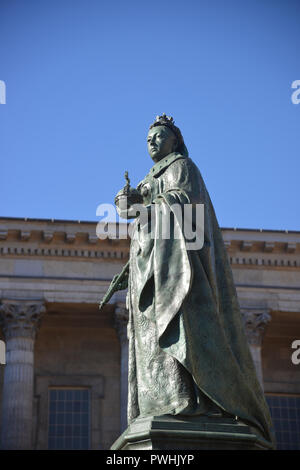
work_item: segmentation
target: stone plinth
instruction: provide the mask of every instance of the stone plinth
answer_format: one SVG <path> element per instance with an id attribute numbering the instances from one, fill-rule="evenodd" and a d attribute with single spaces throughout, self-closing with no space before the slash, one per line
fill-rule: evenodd
<path id="1" fill-rule="evenodd" d="M 264 450 L 272 448 L 267 441 L 253 433 L 252 429 L 245 424 L 232 418 L 222 417 L 207 417 L 203 416 L 186 418 L 176 416 L 166 415 L 161 416 L 151 416 L 142 418 L 138 418 L 130 424 L 126 430 L 115 442 L 110 450 Z"/>

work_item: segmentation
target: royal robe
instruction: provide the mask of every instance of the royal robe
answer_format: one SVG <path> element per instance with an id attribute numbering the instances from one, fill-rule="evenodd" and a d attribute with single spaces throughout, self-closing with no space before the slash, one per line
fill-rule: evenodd
<path id="1" fill-rule="evenodd" d="M 128 422 L 139 416 L 170 414 L 191 415 L 212 414 L 220 412 L 237 417 L 255 429 L 258 434 L 270 442 L 274 441 L 270 414 L 255 369 L 245 334 L 230 265 L 212 203 L 199 170 L 190 158 L 178 153 L 172 153 L 154 165 L 143 181 L 138 185 L 138 189 L 144 196 L 144 205 L 154 209 L 155 216 L 146 223 L 137 218 L 134 223 L 130 252 L 130 264 L 127 301 L 129 312 L 128 333 L 129 345 Z M 204 225 L 197 228 L 204 231 L 204 243 L 201 249 L 187 249 L 187 242 L 178 212 L 171 211 L 175 204 L 183 209 L 185 204 L 204 204 Z M 160 236 L 158 232 L 162 221 L 171 214 L 173 227 L 177 229 L 176 236 L 171 232 L 169 238 Z"/>

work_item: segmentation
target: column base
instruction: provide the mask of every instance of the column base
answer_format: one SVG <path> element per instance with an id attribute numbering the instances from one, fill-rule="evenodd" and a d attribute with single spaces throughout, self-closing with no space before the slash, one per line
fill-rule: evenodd
<path id="1" fill-rule="evenodd" d="M 232 418 L 222 416 L 218 417 L 201 416 L 193 417 L 181 416 L 163 415 L 157 416 L 139 417 L 133 421 L 119 438 L 112 445 L 111 450 L 266 450 L 272 448 L 271 444 L 267 441 L 253 433 L 252 429 L 245 424 Z"/>

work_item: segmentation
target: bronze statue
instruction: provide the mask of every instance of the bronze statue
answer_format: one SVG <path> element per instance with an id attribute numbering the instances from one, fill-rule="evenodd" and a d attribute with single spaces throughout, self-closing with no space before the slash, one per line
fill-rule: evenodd
<path id="1" fill-rule="evenodd" d="M 245 335 L 232 274 L 222 236 L 208 192 L 198 169 L 189 156 L 181 132 L 172 119 L 163 113 L 150 127 L 147 139 L 148 151 L 154 163 L 149 173 L 139 184 L 136 189 L 130 187 L 129 181 L 116 197 L 117 208 L 123 217 L 133 217 L 130 211 L 132 205 L 140 202 L 155 215 L 142 224 L 139 217 L 135 217 L 127 274 L 119 284 L 115 278 L 115 287 L 124 288 L 128 279 L 127 305 L 129 310 L 128 334 L 129 342 L 129 376 L 128 417 L 129 423 L 137 417 L 153 415 L 212 416 L 232 416 L 246 423 L 268 442 L 274 442 L 271 420 L 263 392 L 259 383 Z M 183 209 L 186 204 L 204 204 L 204 243 L 201 249 L 189 250 L 184 232 L 173 209 L 174 205 Z M 175 237 L 172 231 L 169 238 L 154 236 L 160 223 L 168 214 L 173 215 L 172 222 L 180 236 Z"/>

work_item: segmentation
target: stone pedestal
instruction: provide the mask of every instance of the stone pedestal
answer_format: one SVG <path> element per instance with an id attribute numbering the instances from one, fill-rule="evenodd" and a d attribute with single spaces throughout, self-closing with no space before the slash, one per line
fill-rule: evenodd
<path id="1" fill-rule="evenodd" d="M 151 416 L 142 418 L 138 418 L 130 424 L 126 430 L 115 442 L 110 450 L 266 450 L 272 448 L 267 441 L 253 433 L 252 429 L 245 424 L 232 418 L 222 417 L 208 417 L 204 416 L 194 417 L 183 417 L 167 415 L 160 416 Z"/>
<path id="2" fill-rule="evenodd" d="M 7 300 L 2 302 L 0 309 L 0 319 L 6 342 L 6 363 L 4 373 L 2 408 L 1 443 L 1 449 L 32 449 L 33 394 L 34 372 L 34 343 L 37 329 L 41 315 L 45 309 L 41 302 Z"/>

